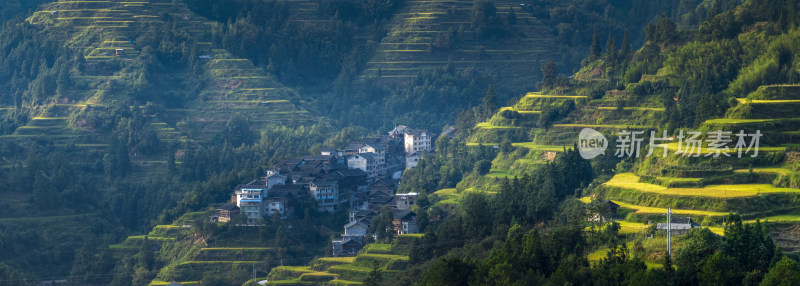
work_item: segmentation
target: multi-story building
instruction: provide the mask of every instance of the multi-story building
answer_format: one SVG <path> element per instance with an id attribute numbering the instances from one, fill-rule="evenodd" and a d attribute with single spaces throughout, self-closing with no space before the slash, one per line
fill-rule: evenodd
<path id="1" fill-rule="evenodd" d="M 283 175 L 277 170 L 268 170 L 265 175 L 265 176 L 262 177 L 262 181 L 266 186 L 268 191 L 270 189 L 276 185 L 283 185 L 286 183 L 287 177 Z"/>
<path id="2" fill-rule="evenodd" d="M 283 197 L 270 197 L 263 200 L 264 209 L 267 216 L 273 216 L 277 214 L 281 218 L 286 218 L 285 207 L 286 207 L 287 199 Z"/>
<path id="3" fill-rule="evenodd" d="M 416 199 L 418 194 L 411 192 L 413 193 L 397 194 L 395 196 L 395 200 L 394 198 L 396 210 L 397 209 L 402 210 L 406 210 L 410 209 L 416 202 Z"/>
<path id="4" fill-rule="evenodd" d="M 431 151 L 433 150 L 433 146 L 432 141 L 433 135 L 426 130 L 406 130 L 404 136 L 404 143 L 406 154 L 412 154 L 416 152 Z"/>
<path id="5" fill-rule="evenodd" d="M 248 184 L 237 187 L 235 191 L 236 203 L 240 210 L 241 215 L 244 215 L 248 224 L 252 224 L 263 218 L 264 214 L 263 199 L 267 194 L 267 188 L 263 185 Z"/>
<path id="6" fill-rule="evenodd" d="M 335 211 L 340 202 L 339 201 L 339 196 L 338 183 L 335 181 L 327 181 L 315 180 L 309 183 L 309 190 L 311 197 L 315 199 L 317 202 L 318 211 L 324 211 L 331 212 Z"/>
<path id="7" fill-rule="evenodd" d="M 379 156 L 374 153 L 360 153 L 355 155 L 349 156 L 347 159 L 347 164 L 348 168 L 353 169 L 359 169 L 367 173 L 367 177 L 369 182 L 371 182 L 378 176 L 379 172 Z"/>

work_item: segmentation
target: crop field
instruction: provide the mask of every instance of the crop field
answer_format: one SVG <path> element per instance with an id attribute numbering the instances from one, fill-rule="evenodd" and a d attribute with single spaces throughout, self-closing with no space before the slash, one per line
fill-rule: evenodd
<path id="1" fill-rule="evenodd" d="M 553 124 L 552 127 L 559 128 L 583 128 L 604 129 L 655 129 L 655 126 L 634 125 L 620 124 Z"/>
<path id="2" fill-rule="evenodd" d="M 528 149 L 541 151 L 562 152 L 566 146 L 549 145 L 545 145 L 535 144 L 532 142 L 516 142 L 511 144 L 513 145 L 511 146 L 528 148 Z M 499 146 L 499 143 L 484 143 L 470 142 L 465 145 L 473 147 L 481 145 L 486 146 Z"/>
<path id="3" fill-rule="evenodd" d="M 490 173 L 489 173 L 484 176 L 491 178 L 507 178 L 509 175 L 507 170 L 493 169 L 491 169 Z"/>
<path id="4" fill-rule="evenodd" d="M 712 149 L 708 149 L 707 146 L 701 146 L 700 148 L 694 147 L 695 149 L 687 150 L 687 145 L 684 143 L 681 147 L 682 151 L 691 151 L 692 155 L 690 156 L 694 156 L 697 154 L 701 154 L 698 156 L 712 155 L 716 153 L 716 150 Z M 787 147 L 765 146 L 759 146 L 758 151 L 761 152 L 779 152 L 784 151 Z M 667 149 L 673 153 L 679 150 L 678 147 L 678 142 L 672 143 L 667 143 Z M 727 145 L 730 149 L 726 152 L 733 157 L 738 156 L 738 150 L 734 152 L 735 145 Z M 755 153 L 753 148 L 746 154 L 743 152 L 747 149 L 745 148 L 741 151 L 743 151 L 742 156 L 749 156 Z M 660 151 L 662 148 L 656 148 L 656 151 Z M 725 156 L 721 154 L 720 156 Z"/>
<path id="5" fill-rule="evenodd" d="M 523 127 L 511 126 L 503 126 L 491 125 L 493 124 L 486 122 L 485 122 L 477 124 L 474 128 L 477 129 L 520 129 Z"/>
<path id="6" fill-rule="evenodd" d="M 173 282 L 169 281 L 166 281 L 154 280 L 147 285 L 154 286 L 161 286 L 168 285 Z M 182 285 L 199 285 L 200 283 L 200 281 L 180 281 L 179 283 Z"/>
<path id="7" fill-rule="evenodd" d="M 761 100 L 755 99 L 737 98 L 737 101 L 742 104 L 750 103 L 755 104 L 779 104 L 796 103 L 800 103 L 800 100 Z"/>
<path id="8" fill-rule="evenodd" d="M 635 214 L 636 213 L 641 214 L 663 214 L 667 212 L 667 208 L 650 207 L 640 206 L 619 201 L 611 200 L 615 203 L 624 208 L 636 210 Z M 674 214 L 685 215 L 692 215 L 715 216 L 724 216 L 729 214 L 726 212 L 720 212 L 697 210 L 693 210 L 673 209 L 671 210 Z"/>
<path id="9" fill-rule="evenodd" d="M 787 214 L 771 216 L 770 216 L 758 219 L 762 222 L 768 221 L 769 222 L 800 222 L 800 213 L 795 213 L 791 214 Z M 746 221 L 744 222 L 754 223 L 755 219 Z"/>
<path id="10" fill-rule="evenodd" d="M 648 111 L 661 112 L 665 111 L 665 108 L 649 107 L 623 107 L 623 110 L 630 111 Z M 598 110 L 617 110 L 617 108 L 615 107 L 607 107 L 600 106 L 602 107 L 597 107 Z"/>
<path id="11" fill-rule="evenodd" d="M 530 92 L 525 95 L 526 98 L 549 98 L 570 99 L 585 99 L 589 97 L 585 96 L 567 95 L 544 95 L 538 92 Z"/>
<path id="12" fill-rule="evenodd" d="M 669 188 L 653 184 L 639 182 L 639 177 L 631 173 L 623 173 L 615 176 L 603 185 L 644 192 L 668 195 L 724 198 L 747 197 L 773 193 L 800 193 L 800 189 L 786 188 L 780 188 L 767 184 L 743 184 L 721 185 L 711 185 L 700 188 Z"/>
<path id="13" fill-rule="evenodd" d="M 691 182 L 694 183 L 698 183 L 703 179 L 699 178 L 686 178 L 666 177 L 656 177 L 657 180 L 662 182 L 667 185 L 669 185 L 675 183 L 687 183 Z"/>
<path id="14" fill-rule="evenodd" d="M 246 250 L 256 251 L 260 251 L 273 250 L 273 248 L 269 247 L 209 247 L 205 248 L 201 248 L 200 251 L 208 251 L 229 250 L 236 251 L 241 250 L 248 251 Z"/>
<path id="15" fill-rule="evenodd" d="M 321 257 L 323 258 L 318 258 L 318 260 L 323 261 L 329 262 L 348 263 L 352 263 L 355 261 L 356 257 Z"/>
<path id="16" fill-rule="evenodd" d="M 552 39 L 538 20 L 516 4 L 496 6 L 498 15 L 503 15 L 510 9 L 514 9 L 519 20 L 516 25 L 523 36 L 504 39 L 495 43 L 489 43 L 472 39 L 474 32 L 468 29 L 460 33 L 460 40 L 445 53 L 431 44 L 437 36 L 450 30 L 459 30 L 460 26 L 471 24 L 469 8 L 473 3 L 469 1 L 408 1 L 398 9 L 391 21 L 391 28 L 381 40 L 359 77 L 379 80 L 383 82 L 406 82 L 415 77 L 422 71 L 429 71 L 450 64 L 457 70 L 473 67 L 491 73 L 495 71 L 510 72 L 529 72 L 544 62 L 558 56 L 547 47 L 553 44 Z M 500 77 L 498 85 L 515 82 L 514 77 Z"/>
<path id="17" fill-rule="evenodd" d="M 763 168 L 754 168 L 752 169 L 754 173 L 771 173 L 783 175 L 789 175 L 795 173 L 797 173 L 793 171 L 785 168 L 775 167 L 767 167 Z M 740 173 L 748 173 L 750 169 L 737 169 L 733 172 Z"/>

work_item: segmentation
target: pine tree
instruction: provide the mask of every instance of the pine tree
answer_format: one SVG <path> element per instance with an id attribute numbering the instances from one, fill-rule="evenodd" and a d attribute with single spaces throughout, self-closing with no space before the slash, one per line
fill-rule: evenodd
<path id="1" fill-rule="evenodd" d="M 484 118 L 490 118 L 494 113 L 497 107 L 497 102 L 494 90 L 492 85 L 489 85 L 486 95 L 483 99 L 482 101 L 483 113 Z"/>
<path id="2" fill-rule="evenodd" d="M 364 279 L 363 285 L 368 286 L 379 286 L 383 284 L 382 281 L 382 272 L 379 267 L 379 265 L 377 260 L 373 260 L 373 264 L 372 269 L 365 280 Z"/>
<path id="3" fill-rule="evenodd" d="M 609 33 L 606 45 L 606 53 L 608 61 L 613 63 L 615 61 L 616 57 L 617 48 L 616 46 L 615 39 L 612 35 L 610 31 Z"/>
<path id="4" fill-rule="evenodd" d="M 556 72 L 556 67 L 555 62 L 549 60 L 546 64 L 541 67 L 542 77 L 540 88 L 547 87 L 549 87 L 553 85 L 555 81 L 557 70 Z"/>
<path id="5" fill-rule="evenodd" d="M 674 271 L 673 265 L 671 259 L 671 255 L 667 252 L 664 257 L 662 265 L 663 265 L 663 270 L 664 270 L 667 277 L 667 279 L 671 279 L 673 277 Z"/>
<path id="6" fill-rule="evenodd" d="M 621 50 L 621 56 L 625 57 L 629 56 L 628 55 L 631 51 L 631 44 L 630 46 L 628 31 L 625 31 L 622 43 Z"/>
<path id="7" fill-rule="evenodd" d="M 592 40 L 591 49 L 591 55 L 593 59 L 596 59 L 600 57 L 601 53 L 601 49 L 598 37 L 598 32 L 597 28 L 595 28 Z"/>

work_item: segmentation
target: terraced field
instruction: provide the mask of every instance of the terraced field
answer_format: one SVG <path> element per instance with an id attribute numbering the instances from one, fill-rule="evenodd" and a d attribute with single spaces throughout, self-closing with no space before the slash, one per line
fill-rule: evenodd
<path id="1" fill-rule="evenodd" d="M 143 245 L 145 238 L 149 241 L 158 244 L 162 255 L 167 255 L 174 258 L 170 263 L 161 269 L 155 279 L 151 281 L 150 285 L 165 285 L 170 281 L 177 281 L 184 284 L 197 284 L 207 272 L 228 273 L 234 267 L 243 267 L 249 270 L 252 265 L 262 266 L 265 262 L 276 257 L 273 247 L 255 247 L 247 245 L 238 245 L 234 243 L 224 247 L 210 247 L 200 243 L 193 243 L 192 237 L 197 236 L 197 230 L 194 226 L 185 224 L 188 222 L 206 218 L 206 214 L 202 212 L 185 214 L 172 225 L 157 225 L 146 235 L 136 235 L 127 237 L 122 243 L 108 246 L 118 255 L 138 251 Z"/>
<path id="2" fill-rule="evenodd" d="M 315 123 L 319 120 L 300 107 L 298 97 L 293 90 L 282 85 L 247 60 L 234 57 L 225 50 L 216 49 L 211 42 L 211 32 L 217 23 L 191 13 L 181 0 L 149 0 L 144 1 L 57 1 L 44 5 L 26 20 L 30 23 L 39 26 L 55 38 L 62 39 L 67 46 L 83 52 L 87 67 L 79 74 L 74 74 L 75 88 L 69 91 L 71 100 L 48 103 L 40 106 L 26 106 L 34 111 L 34 117 L 11 134 L 0 136 L 0 140 L 18 141 L 39 138 L 53 141 L 56 147 L 78 148 L 73 162 L 91 164 L 81 161 L 80 153 L 89 152 L 106 152 L 109 145 L 109 137 L 86 126 L 86 116 L 110 111 L 130 96 L 141 49 L 135 40 L 139 35 L 165 23 L 165 18 L 170 18 L 174 26 L 188 33 L 192 39 L 190 43 L 203 58 L 200 89 L 179 85 L 164 93 L 182 94 L 188 98 L 195 98 L 182 107 L 164 110 L 156 117 L 148 117 L 162 142 L 201 142 L 209 140 L 220 131 L 233 114 L 245 114 L 255 131 L 282 126 L 293 127 Z M 296 21 L 312 21 L 318 3 L 313 1 L 291 1 L 290 8 L 297 16 Z M 140 166 L 164 165 L 167 154 L 156 154 L 149 157 L 132 158 L 133 163 Z M 181 82 L 189 71 L 170 71 L 158 75 L 163 80 Z M 177 122 L 189 123 L 190 128 L 178 128 Z M 112 90 L 107 87 L 112 84 L 118 86 Z"/>
<path id="3" fill-rule="evenodd" d="M 558 57 L 557 51 L 553 48 L 555 41 L 549 30 L 543 27 L 542 23 L 519 7 L 519 2 L 504 0 L 494 2 L 499 15 L 505 15 L 513 8 L 518 19 L 511 33 L 516 34 L 499 41 L 477 41 L 470 28 L 470 14 L 474 1 L 438 0 L 405 1 L 393 18 L 387 35 L 383 37 L 373 55 L 362 71 L 361 78 L 372 78 L 391 83 L 406 83 L 422 72 L 444 67 L 450 62 L 457 71 L 473 67 L 479 70 L 486 70 L 498 75 L 499 84 L 522 86 L 531 86 L 531 81 L 522 79 L 518 74 L 535 74 L 540 66 L 547 61 Z M 439 37 L 447 37 L 451 32 L 456 39 L 455 46 L 450 50 L 439 50 L 433 46 Z"/>
<path id="4" fill-rule="evenodd" d="M 360 285 L 372 269 L 373 263 L 377 262 L 382 272 L 384 279 L 390 279 L 397 273 L 408 268 L 408 255 L 414 240 L 422 236 L 419 235 L 401 235 L 391 244 L 372 243 L 367 245 L 354 257 L 324 257 L 316 259 L 307 266 L 279 266 L 272 269 L 269 274 L 267 285 L 315 285 L 321 283 L 327 285 Z"/>
<path id="5" fill-rule="evenodd" d="M 741 214 L 747 222 L 768 221 L 775 223 L 792 224 L 800 222 L 800 208 L 796 204 L 800 196 L 800 189 L 790 186 L 788 182 L 796 182 L 798 155 L 794 148 L 800 141 L 800 120 L 797 115 L 800 86 L 796 85 L 764 86 L 746 97 L 738 99 L 739 105 L 730 109 L 724 118 L 710 119 L 697 130 L 705 133 L 700 142 L 706 141 L 689 156 L 675 153 L 686 149 L 686 143 L 679 150 L 677 142 L 666 143 L 667 157 L 653 156 L 637 163 L 631 173 L 620 173 L 588 194 L 595 199 L 609 199 L 620 206 L 622 232 L 628 234 L 641 233 L 648 225 L 641 222 L 661 222 L 668 206 L 675 215 L 690 217 L 722 236 L 722 223 L 726 215 L 732 212 Z M 509 171 L 533 167 L 521 164 L 546 162 L 548 152 L 559 152 L 575 143 L 581 128 L 592 128 L 606 135 L 612 135 L 620 130 L 643 131 L 657 130 L 664 124 L 661 120 L 664 109 L 658 102 L 647 97 L 632 97 L 622 92 L 610 92 L 600 98 L 590 99 L 581 95 L 532 92 L 524 95 L 512 106 L 503 107 L 489 120 L 476 126 L 467 146 L 500 146 L 501 141 L 511 139 L 513 147 L 528 147 L 527 152 L 516 152 L 524 155 L 501 154 L 493 163 L 492 169 L 487 178 L 500 178 L 509 176 Z M 753 133 L 759 129 L 763 135 L 756 158 L 753 150 L 739 158 L 734 146 L 737 138 L 733 134 L 727 157 L 722 155 L 715 159 L 717 149 L 709 148 L 705 132 L 715 130 Z M 565 107 L 571 108 L 569 114 L 543 127 L 538 117 L 547 112 Z M 448 190 L 436 192 L 444 199 L 441 203 L 457 203 L 457 195 Z M 790 239 L 784 239 L 784 247 L 798 250 L 797 243 Z M 641 150 L 647 154 L 647 142 L 643 142 Z M 653 151 L 658 155 L 664 150 L 657 146 Z M 609 142 L 609 149 L 614 150 L 614 142 Z M 591 198 L 583 198 L 587 204 Z"/>

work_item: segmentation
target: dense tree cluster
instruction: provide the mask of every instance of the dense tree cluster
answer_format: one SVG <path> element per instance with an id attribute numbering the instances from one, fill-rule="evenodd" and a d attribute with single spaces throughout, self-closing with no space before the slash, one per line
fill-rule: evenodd
<path id="1" fill-rule="evenodd" d="M 325 85 L 338 77 L 340 73 L 353 73 L 364 63 L 366 54 L 353 44 L 353 27 L 373 30 L 377 41 L 381 35 L 381 27 L 401 1 L 397 0 L 386 1 L 364 0 L 332 1 L 321 1 L 316 15 L 331 21 L 318 23 L 305 23 L 296 21 L 289 13 L 289 2 L 243 0 L 229 1 L 222 5 L 219 1 L 200 0 L 191 0 L 186 3 L 191 9 L 199 14 L 220 22 L 220 27 L 212 32 L 215 44 L 230 51 L 235 55 L 250 59 L 258 66 L 264 67 L 280 79 L 283 83 L 291 85 Z"/>

